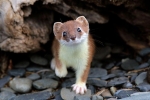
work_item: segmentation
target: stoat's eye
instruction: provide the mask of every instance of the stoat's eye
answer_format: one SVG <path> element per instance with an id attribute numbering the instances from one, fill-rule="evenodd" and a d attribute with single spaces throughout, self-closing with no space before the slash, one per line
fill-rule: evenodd
<path id="1" fill-rule="evenodd" d="M 81 28 L 77 28 L 77 31 L 80 32 L 81 32 Z"/>
<path id="2" fill-rule="evenodd" d="M 63 32 L 63 37 L 67 36 L 67 32 Z"/>

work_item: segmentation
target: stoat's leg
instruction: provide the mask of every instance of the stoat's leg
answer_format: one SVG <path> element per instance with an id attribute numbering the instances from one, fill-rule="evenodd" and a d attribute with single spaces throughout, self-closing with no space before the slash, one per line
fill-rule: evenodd
<path id="1" fill-rule="evenodd" d="M 59 59 L 55 58 L 53 58 L 51 62 L 51 68 L 56 70 L 55 71 L 55 72 L 58 77 L 65 77 L 66 76 L 68 72 L 67 73 L 67 69 L 65 65 L 65 64 L 62 63 Z"/>
<path id="2" fill-rule="evenodd" d="M 83 94 L 87 91 L 86 82 L 88 75 L 90 67 L 90 64 L 86 66 L 86 68 L 82 66 L 83 67 L 78 67 L 76 70 L 76 82 L 73 86 L 72 84 L 73 90 L 74 92 L 75 90 L 76 94 Z"/>

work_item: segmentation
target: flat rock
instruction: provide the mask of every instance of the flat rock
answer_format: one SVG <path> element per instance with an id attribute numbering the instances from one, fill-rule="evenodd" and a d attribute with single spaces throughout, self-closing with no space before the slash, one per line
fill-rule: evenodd
<path id="1" fill-rule="evenodd" d="M 150 84 L 146 83 L 148 84 L 141 84 L 135 87 L 138 89 L 142 92 L 146 92 L 150 90 Z"/>
<path id="2" fill-rule="evenodd" d="M 56 88 L 58 85 L 58 81 L 51 79 L 39 79 L 41 80 L 37 80 L 33 82 L 33 87 L 39 90 L 43 89 L 52 88 Z"/>
<path id="3" fill-rule="evenodd" d="M 142 62 L 142 58 L 138 56 L 137 55 L 136 60 L 137 62 L 141 63 Z"/>
<path id="4" fill-rule="evenodd" d="M 7 91 L 2 91 L 4 92 L 0 92 L 0 100 L 12 100 L 12 97 L 13 99 L 16 95 L 14 93 Z"/>
<path id="5" fill-rule="evenodd" d="M 111 62 L 113 63 L 109 63 L 108 66 L 107 64 L 105 68 L 108 69 L 110 69 L 115 66 L 114 62 Z"/>
<path id="6" fill-rule="evenodd" d="M 91 100 L 103 100 L 103 97 L 99 95 L 93 95 Z"/>
<path id="7" fill-rule="evenodd" d="M 88 89 L 91 90 L 91 94 L 93 95 L 94 94 L 96 90 L 94 86 L 92 85 L 88 85 Z"/>
<path id="8" fill-rule="evenodd" d="M 61 84 L 61 87 L 70 87 L 74 84 L 76 79 L 75 78 L 71 78 L 66 80 Z"/>
<path id="9" fill-rule="evenodd" d="M 1 90 L 0 88 L 1 92 L 6 91 L 10 92 L 15 93 L 15 91 L 8 87 L 3 87 L 5 88 L 1 88 Z"/>
<path id="10" fill-rule="evenodd" d="M 149 66 L 149 63 L 144 63 L 140 65 L 135 69 L 138 69 L 145 68 Z"/>
<path id="11" fill-rule="evenodd" d="M 128 97 L 132 94 L 138 92 L 135 90 L 118 90 L 115 94 L 115 96 L 119 99 Z"/>
<path id="12" fill-rule="evenodd" d="M 63 100 L 61 96 L 60 93 L 61 95 L 60 91 L 61 93 L 61 90 L 58 90 L 53 93 L 55 97 L 55 100 Z"/>
<path id="13" fill-rule="evenodd" d="M 144 56 L 150 53 L 150 48 L 145 48 L 143 49 L 138 53 L 142 56 Z"/>
<path id="14" fill-rule="evenodd" d="M 40 73 L 40 76 L 43 78 L 49 78 L 58 79 L 58 78 L 55 73 L 55 71 L 46 71 L 48 72 Z"/>
<path id="15" fill-rule="evenodd" d="M 42 66 L 38 65 L 30 65 L 25 69 L 28 71 L 32 72 L 36 72 L 44 69 Z"/>
<path id="16" fill-rule="evenodd" d="M 90 97 L 79 95 L 81 96 L 76 96 L 75 95 L 74 100 L 91 100 Z"/>
<path id="17" fill-rule="evenodd" d="M 29 66 L 30 62 L 25 60 L 26 61 L 21 61 L 14 65 L 14 68 L 27 68 L 25 67 Z"/>
<path id="18" fill-rule="evenodd" d="M 148 72 L 143 72 L 141 73 L 136 77 L 135 82 L 138 86 L 139 84 L 144 82 L 144 79 L 146 79 L 147 73 Z"/>
<path id="19" fill-rule="evenodd" d="M 38 92 L 26 94 L 19 95 L 11 99 L 12 100 L 49 100 L 52 95 L 53 94 L 49 91 L 45 91 L 41 92 Z"/>
<path id="20" fill-rule="evenodd" d="M 43 65 L 44 66 L 48 64 L 48 63 L 47 59 L 38 55 L 32 55 L 31 57 L 30 55 L 30 60 L 34 63 L 39 65 Z"/>
<path id="21" fill-rule="evenodd" d="M 11 77 L 10 76 L 6 76 L 1 79 L 0 80 L 0 88 L 1 88 L 10 81 Z"/>
<path id="22" fill-rule="evenodd" d="M 136 60 L 127 58 L 128 59 L 123 59 L 122 62 L 121 67 L 125 70 L 130 71 L 128 70 L 132 70 L 138 67 L 139 65 L 137 61 Z"/>
<path id="23" fill-rule="evenodd" d="M 36 73 L 32 73 L 32 74 L 26 77 L 27 78 L 28 78 L 34 81 L 35 80 L 36 80 L 40 78 L 40 75 Z"/>
<path id="24" fill-rule="evenodd" d="M 26 71 L 24 70 L 26 69 L 11 69 L 13 70 L 9 70 L 8 73 L 10 76 L 22 76 L 20 77 L 24 76 Z"/>
<path id="25" fill-rule="evenodd" d="M 74 91 L 71 91 L 71 89 L 68 89 L 68 88 L 63 88 L 61 89 L 61 97 L 62 97 L 62 99 L 64 99 L 64 100 L 74 100 L 74 98 L 76 96 L 78 97 L 78 96 L 85 96 L 85 98 L 90 98 L 91 95 L 91 91 L 88 89 L 87 92 L 85 94 L 81 95 L 80 94 L 76 94 Z M 81 97 L 82 99 L 79 99 L 79 100 L 82 100 L 83 99 L 83 100 L 86 100 L 86 99 L 84 99 Z M 76 100 L 78 100 L 77 98 Z M 89 99 L 89 100 L 91 100 Z M 88 99 L 87 99 L 88 100 Z"/>
<path id="26" fill-rule="evenodd" d="M 100 78 L 104 80 L 111 78 L 113 78 L 117 75 L 113 74 L 109 74 Z"/>
<path id="27" fill-rule="evenodd" d="M 99 78 L 103 76 L 106 76 L 107 74 L 107 70 L 100 68 L 91 68 L 89 74 L 89 76 L 87 77 L 92 78 Z"/>
<path id="28" fill-rule="evenodd" d="M 124 89 L 125 88 L 132 88 L 133 86 L 129 81 L 123 84 Z"/>
<path id="29" fill-rule="evenodd" d="M 111 74 L 115 74 L 116 77 L 121 77 L 125 76 L 126 72 L 122 70 L 117 70 L 119 69 L 111 71 Z"/>
<path id="30" fill-rule="evenodd" d="M 107 85 L 108 86 L 113 86 L 120 85 L 127 82 L 128 80 L 128 78 L 126 77 L 118 77 L 120 78 L 115 78 L 110 80 Z"/>
<path id="31" fill-rule="evenodd" d="M 26 93 L 30 91 L 32 86 L 32 80 L 31 80 L 27 78 L 16 78 L 18 77 L 15 78 L 9 82 L 9 86 L 15 91 L 21 93 Z"/>
<path id="32" fill-rule="evenodd" d="M 107 86 L 107 81 L 102 80 L 98 78 L 88 78 L 87 83 L 88 84 L 96 86 L 103 87 Z"/>

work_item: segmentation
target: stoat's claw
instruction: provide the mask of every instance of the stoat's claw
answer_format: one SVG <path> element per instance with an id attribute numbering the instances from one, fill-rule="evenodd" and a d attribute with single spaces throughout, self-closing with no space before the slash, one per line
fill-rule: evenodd
<path id="1" fill-rule="evenodd" d="M 73 92 L 74 90 L 76 94 L 84 94 L 87 90 L 87 88 L 85 84 L 74 84 L 73 86 L 72 84 L 73 90 Z"/>

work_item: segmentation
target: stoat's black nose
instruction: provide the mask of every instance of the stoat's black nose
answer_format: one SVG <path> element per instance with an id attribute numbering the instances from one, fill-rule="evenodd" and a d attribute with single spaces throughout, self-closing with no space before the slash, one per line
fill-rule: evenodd
<path id="1" fill-rule="evenodd" d="M 75 37 L 71 37 L 71 40 L 75 40 L 76 37 L 74 36 Z"/>

